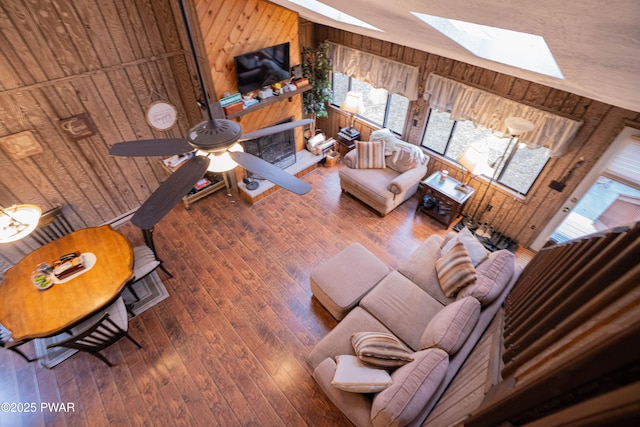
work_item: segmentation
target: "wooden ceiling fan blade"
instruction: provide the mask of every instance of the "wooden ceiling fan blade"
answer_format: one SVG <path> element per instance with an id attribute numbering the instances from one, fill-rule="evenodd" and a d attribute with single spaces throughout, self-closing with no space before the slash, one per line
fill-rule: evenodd
<path id="1" fill-rule="evenodd" d="M 189 144 L 186 139 L 163 139 L 141 140 L 122 142 L 114 144 L 109 150 L 109 154 L 113 156 L 166 156 L 194 151 L 194 147 Z"/>
<path id="2" fill-rule="evenodd" d="M 304 119 L 297 121 L 284 123 L 265 128 L 242 135 L 239 140 L 240 141 L 255 139 L 285 131 L 309 124 L 314 122 L 312 119 Z"/>
<path id="3" fill-rule="evenodd" d="M 163 182 L 140 207 L 131 219 L 132 223 L 142 229 L 150 229 L 166 215 L 193 187 L 205 174 L 210 161 L 208 157 L 199 156 L 195 156 L 180 167 Z"/>
<path id="4" fill-rule="evenodd" d="M 234 161 L 246 169 L 270 181 L 279 186 L 299 195 L 307 194 L 312 188 L 310 185 L 287 172 L 255 156 L 244 152 L 230 151 L 229 154 Z"/>

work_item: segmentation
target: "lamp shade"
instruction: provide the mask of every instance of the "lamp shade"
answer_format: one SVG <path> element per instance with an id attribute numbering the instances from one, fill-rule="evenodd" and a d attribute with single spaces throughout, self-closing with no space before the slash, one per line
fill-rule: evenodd
<path id="1" fill-rule="evenodd" d="M 352 91 L 348 91 L 346 95 L 345 99 L 341 107 L 341 109 L 352 114 L 360 114 L 364 113 L 364 107 L 362 94 L 357 92 Z"/>
<path id="2" fill-rule="evenodd" d="M 528 120 L 522 118 L 514 117 L 509 117 L 505 119 L 505 124 L 509 131 L 510 135 L 517 136 L 530 131 L 534 129 L 535 125 Z"/>
<path id="3" fill-rule="evenodd" d="M 38 224 L 41 214 L 41 210 L 38 206 L 29 204 L 18 204 L 5 209 L 0 207 L 0 243 L 7 243 L 19 240 L 25 237 L 35 230 Z"/>
<path id="4" fill-rule="evenodd" d="M 488 161 L 488 150 L 485 145 L 473 143 L 469 145 L 458 159 L 457 162 L 472 174 L 475 175 L 479 175 L 485 173 L 489 170 Z"/>

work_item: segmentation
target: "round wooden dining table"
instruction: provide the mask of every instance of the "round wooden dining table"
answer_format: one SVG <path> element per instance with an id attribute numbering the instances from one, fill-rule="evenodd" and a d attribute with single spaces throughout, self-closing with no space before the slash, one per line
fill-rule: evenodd
<path id="1" fill-rule="evenodd" d="M 52 336 L 65 331 L 109 305 L 119 296 L 124 287 L 133 277 L 133 252 L 130 242 L 119 232 L 106 225 L 78 230 L 38 248 L 26 256 L 15 265 L 5 272 L 4 280 L 0 286 L 0 323 L 12 332 L 13 339 L 17 342 Z M 77 251 L 85 255 L 85 260 L 92 260 L 92 267 L 78 273 L 62 283 L 56 283 L 48 289 L 40 290 L 32 283 L 32 273 L 41 262 L 51 264 L 63 255 Z"/>

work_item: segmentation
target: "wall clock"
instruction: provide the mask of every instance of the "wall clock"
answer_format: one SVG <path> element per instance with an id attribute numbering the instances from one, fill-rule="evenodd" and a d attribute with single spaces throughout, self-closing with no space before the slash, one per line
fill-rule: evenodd
<path id="1" fill-rule="evenodd" d="M 177 109 L 171 104 L 165 101 L 158 101 L 151 103 L 147 110 L 146 117 L 148 124 L 156 130 L 161 131 L 165 131 L 173 127 L 177 120 Z"/>

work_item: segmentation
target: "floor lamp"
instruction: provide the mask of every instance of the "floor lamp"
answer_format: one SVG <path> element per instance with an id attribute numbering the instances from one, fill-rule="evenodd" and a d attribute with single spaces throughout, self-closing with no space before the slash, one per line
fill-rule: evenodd
<path id="1" fill-rule="evenodd" d="M 516 117 L 509 117 L 505 119 L 505 124 L 509 131 L 511 138 L 504 151 L 501 156 L 497 159 L 488 185 L 482 196 L 482 197 L 473 214 L 470 218 L 465 218 L 464 225 L 473 229 L 477 228 L 480 224 L 476 217 L 481 206 L 483 206 L 484 200 L 494 181 L 507 154 L 518 136 L 530 131 L 534 129 L 535 125 L 528 120 Z"/>

